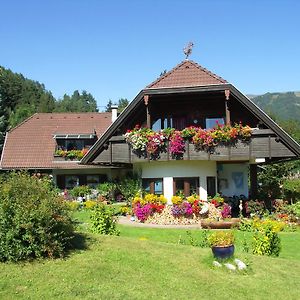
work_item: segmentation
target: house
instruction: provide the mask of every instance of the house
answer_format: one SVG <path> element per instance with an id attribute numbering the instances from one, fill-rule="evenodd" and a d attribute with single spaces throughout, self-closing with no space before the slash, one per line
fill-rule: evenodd
<path id="1" fill-rule="evenodd" d="M 106 130 L 80 162 L 82 165 L 118 167 L 122 169 L 132 170 L 142 178 L 144 188 L 152 193 L 163 193 L 169 201 L 176 192 L 181 191 L 186 195 L 196 192 L 204 200 L 218 192 L 226 196 L 242 195 L 256 197 L 257 189 L 257 165 L 266 164 L 294 159 L 298 159 L 300 154 L 300 146 L 280 127 L 248 98 L 227 81 L 190 60 L 185 60 L 142 90 L 121 114 L 113 124 Z M 178 130 L 193 126 L 209 129 L 215 126 L 217 122 L 228 126 L 241 123 L 250 127 L 251 136 L 246 143 L 239 141 L 232 143 L 215 146 L 213 150 L 198 149 L 189 141 L 185 141 L 184 150 L 180 158 L 171 155 L 169 146 L 153 160 L 150 152 L 145 155 L 136 155 L 131 143 L 127 144 L 124 135 L 128 129 L 133 129 L 136 124 L 157 130 L 172 127 Z M 250 178 L 250 190 L 248 186 L 248 178 Z"/>
<path id="2" fill-rule="evenodd" d="M 120 173 L 113 166 L 109 168 L 100 166 L 88 165 L 80 165 L 79 160 L 84 154 L 107 129 L 112 123 L 112 117 L 116 115 L 115 109 L 112 113 L 37 113 L 32 116 L 19 125 L 8 132 L 6 136 L 2 154 L 0 166 L 2 170 L 28 170 L 33 173 L 51 174 L 58 187 L 62 189 L 67 188 L 71 188 L 77 185 L 84 185 L 88 184 L 94 186 L 113 177 L 115 172 Z"/>
<path id="3" fill-rule="evenodd" d="M 144 188 L 149 192 L 164 195 L 170 201 L 172 196 L 179 191 L 187 195 L 195 192 L 204 200 L 218 192 L 226 196 L 242 195 L 256 197 L 257 189 L 257 165 L 298 159 L 300 155 L 300 146 L 283 130 L 248 98 L 227 81 L 190 60 L 185 60 L 142 90 L 117 118 L 115 107 L 112 113 L 68 113 L 36 114 L 7 133 L 2 155 L 0 167 L 4 170 L 23 169 L 51 174 L 59 188 L 67 188 L 84 184 L 95 185 L 103 181 L 121 177 L 131 171 L 141 177 Z M 212 127 L 219 126 L 222 135 L 222 125 L 231 130 L 230 134 L 239 137 L 237 130 L 244 130 L 248 135 L 245 140 L 230 138 L 230 143 L 215 143 L 210 147 L 196 144 L 194 138 L 183 140 L 179 137 L 180 154 L 176 155 L 172 151 L 172 137 L 176 140 L 177 136 L 173 133 L 167 139 L 165 135 L 154 148 L 163 145 L 159 152 L 154 149 L 138 153 L 126 136 L 126 132 L 133 129 L 137 132 L 143 129 L 137 129 L 136 124 L 153 130 L 151 134 L 171 127 L 181 131 L 187 128 L 197 128 L 197 132 L 209 136 Z M 250 190 L 247 184 L 250 177 Z"/>

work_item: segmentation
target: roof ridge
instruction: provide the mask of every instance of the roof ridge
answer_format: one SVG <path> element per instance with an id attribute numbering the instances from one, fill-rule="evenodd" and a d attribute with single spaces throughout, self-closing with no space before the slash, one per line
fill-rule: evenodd
<path id="1" fill-rule="evenodd" d="M 20 123 L 18 124 L 14 127 L 8 130 L 7 132 L 11 132 L 14 131 L 25 123 L 27 123 L 31 118 L 32 120 L 35 116 L 42 115 L 60 114 L 111 114 L 111 112 L 36 112 L 29 117 L 24 120 Z"/>
<path id="2" fill-rule="evenodd" d="M 191 66 L 195 67 L 195 68 L 204 73 L 215 80 L 219 81 L 221 83 L 228 83 L 228 81 L 204 67 L 192 60 L 183 60 L 182 62 L 177 65 L 169 71 L 163 75 L 159 77 L 154 81 L 145 87 L 145 89 L 149 89 L 155 86 L 165 79 L 170 76 L 183 66 L 183 65 L 188 64 Z"/>
<path id="3" fill-rule="evenodd" d="M 171 74 L 177 69 L 183 65 L 186 61 L 183 61 L 177 65 L 163 75 L 159 77 L 154 81 L 147 86 L 146 85 L 146 89 L 151 87 L 152 86 L 156 84 Z"/>
<path id="4" fill-rule="evenodd" d="M 112 112 L 38 112 L 34 114 L 40 114 L 38 115 L 45 114 L 108 114 Z"/>

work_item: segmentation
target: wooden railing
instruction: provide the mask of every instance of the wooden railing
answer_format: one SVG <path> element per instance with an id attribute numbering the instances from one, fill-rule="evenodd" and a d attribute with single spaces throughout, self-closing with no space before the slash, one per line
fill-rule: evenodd
<path id="1" fill-rule="evenodd" d="M 239 141 L 233 146 L 216 146 L 212 154 L 205 151 L 196 151 L 194 145 L 190 143 L 186 142 L 186 150 L 181 160 L 203 160 L 226 161 L 246 161 L 257 158 L 282 158 L 293 157 L 294 155 L 281 141 L 277 139 L 275 135 L 271 130 L 265 129 L 258 129 L 253 131 L 250 141 L 246 143 Z M 102 151 L 94 161 L 94 163 L 116 164 L 121 163 L 128 163 L 130 164 L 138 162 L 151 161 L 149 158 L 139 157 L 131 151 L 131 147 L 126 142 L 123 136 L 114 136 L 109 141 L 107 149 Z M 159 161 L 174 161 L 167 148 L 167 151 L 160 154 Z"/>

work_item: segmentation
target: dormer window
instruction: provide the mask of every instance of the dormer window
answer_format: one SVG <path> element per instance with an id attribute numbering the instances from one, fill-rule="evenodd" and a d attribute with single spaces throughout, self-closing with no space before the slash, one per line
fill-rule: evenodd
<path id="1" fill-rule="evenodd" d="M 94 134 L 77 134 L 79 135 L 73 134 L 55 134 L 53 139 L 56 139 L 57 147 L 60 150 L 64 150 L 68 151 L 73 150 L 77 150 L 88 149 L 95 143 L 96 139 L 96 135 Z"/>

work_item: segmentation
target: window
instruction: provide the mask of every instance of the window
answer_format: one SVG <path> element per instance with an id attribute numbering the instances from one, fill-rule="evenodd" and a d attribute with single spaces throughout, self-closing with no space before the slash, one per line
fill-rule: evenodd
<path id="1" fill-rule="evenodd" d="M 87 175 L 87 179 L 86 181 L 88 186 L 95 188 L 100 182 L 99 177 L 99 175 Z"/>
<path id="2" fill-rule="evenodd" d="M 142 182 L 143 189 L 148 193 L 160 195 L 163 194 L 163 180 L 161 179 L 143 179 Z"/>
<path id="3" fill-rule="evenodd" d="M 95 140 L 96 139 L 57 139 L 57 145 L 58 149 L 67 150 L 81 150 L 85 148 L 89 148 L 94 144 Z"/>
<path id="4" fill-rule="evenodd" d="M 164 118 L 165 117 L 156 119 L 152 125 L 152 130 L 156 131 L 160 131 L 161 130 L 169 127 L 172 128 L 173 126 L 173 122 L 172 117 L 168 117 Z"/>
<path id="5" fill-rule="evenodd" d="M 68 189 L 70 189 L 74 188 L 74 187 L 79 185 L 79 176 L 73 175 L 67 175 L 65 178 L 65 187 Z"/>
<path id="6" fill-rule="evenodd" d="M 214 197 L 216 193 L 216 177 L 212 176 L 211 177 L 207 177 L 207 195 L 210 197 Z"/>
<path id="7" fill-rule="evenodd" d="M 186 116 L 172 116 L 174 117 L 169 116 L 168 117 L 164 117 L 156 119 L 153 123 L 152 126 L 152 128 L 154 131 L 158 131 L 167 128 L 174 128 L 178 130 L 180 130 L 184 129 L 187 125 L 187 120 Z"/>
<path id="8" fill-rule="evenodd" d="M 173 182 L 173 186 L 174 194 L 180 194 L 180 193 L 184 194 L 185 197 L 187 197 L 193 194 L 199 194 L 199 178 L 197 177 L 192 177 L 188 178 L 174 178 Z"/>
<path id="9" fill-rule="evenodd" d="M 217 123 L 221 125 L 224 125 L 225 124 L 224 119 L 225 118 L 206 118 L 206 129 L 209 129 L 214 128 L 217 124 Z"/>

